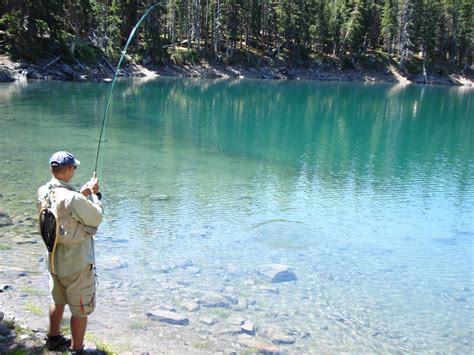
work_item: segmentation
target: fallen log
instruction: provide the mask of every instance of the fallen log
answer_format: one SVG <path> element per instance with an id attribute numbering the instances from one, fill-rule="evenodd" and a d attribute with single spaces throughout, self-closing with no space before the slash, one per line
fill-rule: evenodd
<path id="1" fill-rule="evenodd" d="M 47 69 L 47 68 L 58 61 L 59 61 L 62 56 L 63 55 L 60 55 L 54 59 L 44 66 L 42 69 L 43 70 Z"/>

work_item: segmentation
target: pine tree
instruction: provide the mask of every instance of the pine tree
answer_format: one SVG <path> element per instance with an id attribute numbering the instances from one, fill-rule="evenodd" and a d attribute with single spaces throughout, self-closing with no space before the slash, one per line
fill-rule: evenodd
<path id="1" fill-rule="evenodd" d="M 381 26 L 381 32 L 383 47 L 389 54 L 392 54 L 398 46 L 398 42 L 399 24 L 397 19 L 398 7 L 398 2 L 395 0 L 386 0 L 383 8 Z"/>

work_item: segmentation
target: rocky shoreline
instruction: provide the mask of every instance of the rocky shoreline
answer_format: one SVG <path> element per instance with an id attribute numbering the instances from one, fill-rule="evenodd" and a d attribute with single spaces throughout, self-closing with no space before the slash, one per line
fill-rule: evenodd
<path id="1" fill-rule="evenodd" d="M 86 346 L 90 354 L 118 353 L 122 354 L 175 353 L 201 353 L 236 354 L 241 352 L 270 354 L 291 353 L 300 349 L 299 342 L 312 336 L 308 332 L 293 326 L 285 330 L 276 324 L 264 325 L 245 312 L 263 312 L 261 301 L 251 297 L 242 297 L 234 287 L 223 287 L 215 289 L 195 289 L 189 278 L 201 274 L 200 269 L 192 259 L 184 259 L 171 264 L 164 264 L 155 270 L 161 281 L 157 286 L 164 298 L 152 301 L 153 306 L 146 312 L 141 311 L 132 317 L 121 315 L 119 320 L 125 328 L 114 322 L 115 311 L 103 308 L 90 318 L 90 331 L 86 335 Z M 28 263 L 15 264 L 5 255 L 0 274 L 5 283 L 0 285 L 0 354 L 19 352 L 34 354 L 51 354 L 43 348 L 47 329 L 47 307 L 49 300 L 47 289 L 47 273 L 44 265 L 43 246 L 36 234 L 35 220 L 27 212 L 11 213 L 0 211 L 0 227 L 7 239 L 0 244 L 1 249 L 24 256 Z M 246 286 L 270 297 L 275 297 L 292 289 L 298 277 L 287 264 L 264 264 L 255 269 L 245 282 Z M 105 271 L 118 272 L 130 267 L 124 260 L 116 256 L 109 256 L 98 260 L 98 267 Z M 135 286 L 103 279 L 99 287 L 100 297 L 104 298 L 104 294 L 122 294 L 124 289 L 133 290 Z M 108 302 L 114 310 L 121 302 L 129 304 L 133 295 L 128 293 Z M 67 313 L 63 321 L 63 333 L 69 334 Z M 136 344 L 132 338 L 147 337 Z M 160 341 L 149 340 L 153 333 Z M 128 339 L 127 331 L 136 335 Z"/>
<path id="2" fill-rule="evenodd" d="M 470 70 L 468 74 L 459 72 L 442 74 L 436 73 L 428 73 L 424 75 L 410 75 L 400 72 L 394 65 L 386 65 L 376 59 L 372 59 L 374 69 L 357 68 L 348 70 L 342 70 L 332 65 L 321 62 L 315 62 L 311 66 L 301 67 L 294 67 L 287 65 L 265 65 L 258 67 L 251 67 L 240 64 L 229 64 L 204 62 L 196 64 L 168 64 L 164 66 L 145 66 L 127 63 L 121 67 L 118 77 L 155 77 L 159 76 L 208 78 L 213 79 L 224 78 L 232 78 L 239 79 L 246 78 L 280 80 L 305 80 L 328 81 L 408 83 L 466 86 L 474 87 L 474 74 Z M 62 61 L 61 56 L 45 59 L 34 64 L 14 62 L 4 55 L 0 55 L 0 82 L 10 82 L 28 80 L 92 81 L 94 82 L 109 81 L 114 77 L 115 67 L 110 60 L 103 58 L 95 64 L 90 66 L 81 63 L 69 64 Z"/>

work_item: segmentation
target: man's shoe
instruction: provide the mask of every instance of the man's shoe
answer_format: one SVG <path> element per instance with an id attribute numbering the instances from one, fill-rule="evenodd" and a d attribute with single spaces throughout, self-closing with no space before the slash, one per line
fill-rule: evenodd
<path id="1" fill-rule="evenodd" d="M 78 350 L 72 349 L 68 349 L 68 353 L 72 355 L 83 355 L 90 354 L 85 350 L 84 349 L 84 345 L 82 348 Z"/>
<path id="2" fill-rule="evenodd" d="M 50 351 L 64 351 L 68 349 L 71 344 L 71 340 L 66 338 L 61 335 L 55 336 L 49 336 L 48 334 L 47 338 L 45 338 L 46 342 L 45 347 Z"/>

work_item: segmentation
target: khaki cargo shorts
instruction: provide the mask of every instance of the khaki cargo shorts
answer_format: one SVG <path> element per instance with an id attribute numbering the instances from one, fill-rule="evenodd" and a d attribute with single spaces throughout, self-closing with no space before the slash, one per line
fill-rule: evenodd
<path id="1" fill-rule="evenodd" d="M 53 304 L 66 304 L 68 305 L 73 316 L 78 317 L 84 317 L 92 313 L 95 308 L 95 294 L 96 290 L 95 281 L 95 274 L 93 266 L 89 264 L 80 272 L 71 275 L 65 276 L 50 275 L 50 288 Z"/>

